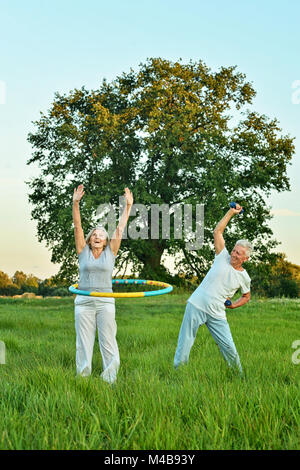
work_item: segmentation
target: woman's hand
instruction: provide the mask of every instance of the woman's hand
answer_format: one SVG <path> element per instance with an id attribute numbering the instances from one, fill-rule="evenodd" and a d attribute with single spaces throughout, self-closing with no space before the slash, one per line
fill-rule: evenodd
<path id="1" fill-rule="evenodd" d="M 82 184 L 78 186 L 76 190 L 76 188 L 74 189 L 73 198 L 73 202 L 79 202 L 83 196 L 85 192 L 84 192 L 83 188 L 83 184 Z"/>
<path id="2" fill-rule="evenodd" d="M 133 204 L 133 197 L 132 193 L 129 189 L 129 188 L 126 187 L 125 189 L 125 193 L 124 195 L 126 202 L 127 206 L 132 206 Z"/>

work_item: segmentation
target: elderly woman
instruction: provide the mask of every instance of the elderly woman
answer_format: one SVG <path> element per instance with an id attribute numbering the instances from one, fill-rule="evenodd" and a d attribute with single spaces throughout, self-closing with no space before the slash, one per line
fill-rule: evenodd
<path id="1" fill-rule="evenodd" d="M 96 331 L 98 329 L 98 338 L 100 350 L 102 356 L 103 370 L 101 376 L 103 380 L 109 383 L 115 382 L 120 363 L 119 352 L 116 339 L 115 302 L 114 297 L 96 297 L 77 295 L 75 299 L 76 360 L 77 375 L 86 376 L 91 375 L 92 367 L 92 357 Z M 118 252 L 122 238 L 122 234 L 127 223 L 133 202 L 132 192 L 127 187 L 125 191 L 126 207 L 121 217 L 113 237 L 109 239 L 108 235 L 103 227 L 95 227 L 85 239 L 81 223 L 79 203 L 84 194 L 83 185 L 79 185 L 74 191 L 73 198 L 73 216 L 75 239 L 75 243 L 79 261 L 79 289 L 83 290 L 101 292 L 112 292 L 112 275 L 116 256 Z"/>

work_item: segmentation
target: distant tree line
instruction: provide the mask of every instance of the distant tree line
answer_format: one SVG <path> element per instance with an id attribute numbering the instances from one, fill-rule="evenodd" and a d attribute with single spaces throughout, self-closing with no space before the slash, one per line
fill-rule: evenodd
<path id="1" fill-rule="evenodd" d="M 282 253 L 269 255 L 268 261 L 260 262 L 247 262 L 245 266 L 252 280 L 251 289 L 252 293 L 261 297 L 282 297 L 295 298 L 300 297 L 300 266 L 287 261 L 285 254 Z M 27 275 L 21 271 L 16 271 L 14 275 L 10 277 L 5 273 L 0 270 L 0 295 L 10 296 L 22 294 L 25 292 L 31 292 L 44 297 L 49 296 L 59 296 L 61 297 L 71 295 L 68 289 L 70 283 L 66 280 L 62 281 L 60 277 L 54 276 L 48 279 L 42 280 L 31 274 Z M 161 271 L 159 280 L 169 283 L 176 287 L 181 292 L 192 292 L 200 283 L 202 279 L 196 276 L 188 276 L 182 271 L 173 276 L 165 270 Z"/>
<path id="2" fill-rule="evenodd" d="M 30 292 L 44 297 L 47 296 L 69 296 L 68 286 L 65 282 L 56 280 L 54 276 L 48 279 L 42 280 L 31 274 L 28 275 L 21 271 L 16 271 L 14 275 L 10 277 L 2 271 L 0 271 L 0 295 L 10 296 L 23 294 L 25 292 Z"/>
<path id="3" fill-rule="evenodd" d="M 252 289 L 257 295 L 267 297 L 286 297 L 295 298 L 300 296 L 300 266 L 287 261 L 284 253 L 270 255 L 268 262 L 252 264 L 248 263 L 247 269 L 252 280 Z"/>

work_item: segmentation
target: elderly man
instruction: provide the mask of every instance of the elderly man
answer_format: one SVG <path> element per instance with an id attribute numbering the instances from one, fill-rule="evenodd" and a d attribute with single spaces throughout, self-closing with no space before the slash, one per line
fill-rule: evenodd
<path id="1" fill-rule="evenodd" d="M 228 307 L 232 309 L 240 307 L 250 301 L 250 277 L 242 265 L 250 257 L 252 246 L 247 240 L 238 240 L 230 255 L 225 246 L 223 233 L 231 218 L 242 211 L 242 207 L 236 203 L 236 208 L 230 208 L 214 230 L 214 243 L 216 255 L 212 266 L 199 286 L 188 299 L 186 308 L 179 335 L 176 353 L 174 359 L 174 368 L 188 361 L 191 348 L 194 342 L 199 325 L 205 324 L 219 347 L 222 354 L 229 366 L 236 368 L 242 373 L 242 369 L 239 358 L 226 317 L 225 308 L 225 301 L 233 296 L 237 290 L 241 290 L 242 296 Z"/>

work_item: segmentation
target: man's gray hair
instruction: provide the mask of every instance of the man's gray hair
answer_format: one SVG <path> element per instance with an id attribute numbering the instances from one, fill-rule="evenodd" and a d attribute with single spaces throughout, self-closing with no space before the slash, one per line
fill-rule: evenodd
<path id="1" fill-rule="evenodd" d="M 241 246 L 245 248 L 246 250 L 246 256 L 249 257 L 250 257 L 253 250 L 253 247 L 251 243 L 247 240 L 238 240 L 235 245 Z"/>

